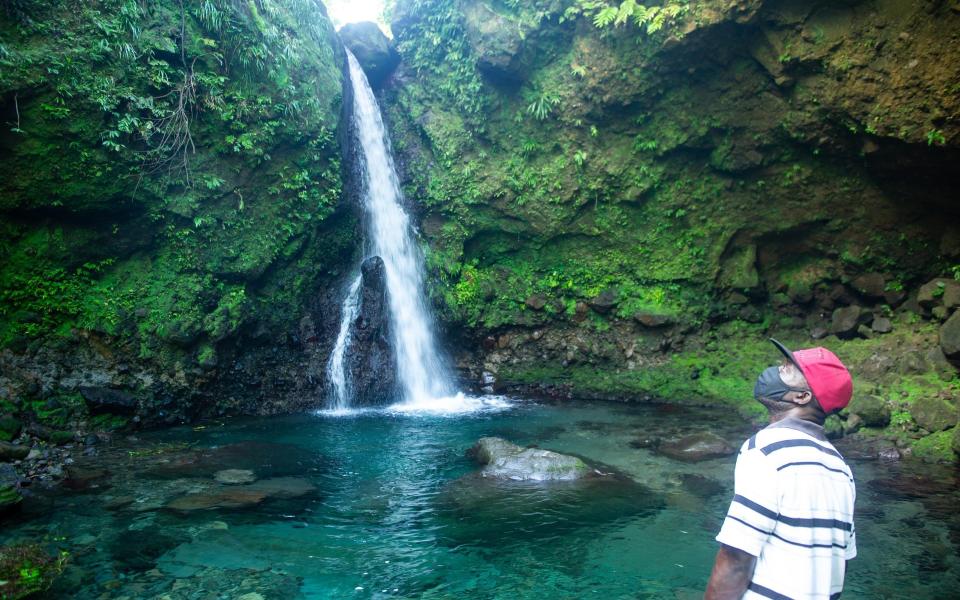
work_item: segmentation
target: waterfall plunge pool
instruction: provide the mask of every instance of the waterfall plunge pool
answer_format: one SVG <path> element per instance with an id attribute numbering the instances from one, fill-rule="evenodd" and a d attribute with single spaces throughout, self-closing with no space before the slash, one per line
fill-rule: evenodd
<path id="1" fill-rule="evenodd" d="M 51 592 L 54 598 L 477 598 L 699 598 L 713 562 L 716 534 L 732 493 L 733 456 L 696 463 L 679 462 L 657 454 L 638 440 L 664 438 L 709 429 L 737 446 L 752 430 L 727 412 L 673 407 L 575 403 L 556 405 L 501 400 L 484 410 L 456 416 L 391 410 L 359 412 L 344 416 L 314 415 L 229 420 L 141 435 L 74 465 L 74 489 L 28 497 L 22 514 L 6 521 L 0 543 L 31 540 L 71 552 L 70 564 Z M 954 469 L 903 462 L 850 461 L 858 483 L 857 518 L 859 556 L 850 566 L 844 598 L 941 598 L 953 595 L 960 581 L 958 496 Z M 636 480 L 638 486 L 595 494 L 569 485 L 478 486 L 468 475 L 477 469 L 464 453 L 482 435 L 574 454 L 615 468 Z M 239 482 L 254 476 L 258 481 L 244 485 L 217 485 L 213 476 L 230 468 Z"/>

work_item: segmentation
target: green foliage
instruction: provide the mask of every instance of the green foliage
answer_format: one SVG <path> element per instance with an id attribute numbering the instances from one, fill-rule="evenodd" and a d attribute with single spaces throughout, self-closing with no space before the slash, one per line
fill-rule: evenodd
<path id="1" fill-rule="evenodd" d="M 0 167 L 0 347 L 22 347 L 50 337 L 90 337 L 169 366 L 186 358 L 194 346 L 211 347 L 254 318 L 280 332 L 321 277 L 327 277 L 339 254 L 351 246 L 352 220 L 340 221 L 349 235 L 331 231 L 330 221 L 342 196 L 337 127 L 342 80 L 331 25 L 319 16 L 313 0 L 274 0 L 270 2 L 97 0 L 83 3 L 59 0 L 32 4 L 11 22 L 0 16 L 0 94 L 18 100 L 20 131 Z M 29 211 L 45 216 L 28 222 L 14 215 Z"/>
<path id="2" fill-rule="evenodd" d="M 542 121 L 549 117 L 554 108 L 560 103 L 560 97 L 555 93 L 548 91 L 543 91 L 532 96 L 528 105 L 526 111 L 538 120 Z"/>
<path id="3" fill-rule="evenodd" d="M 688 0 L 669 0 L 659 6 L 646 6 L 633 0 L 623 0 L 618 3 L 610 3 L 605 0 L 575 0 L 564 12 L 561 21 L 573 19 L 582 15 L 590 20 L 596 28 L 601 29 L 613 26 L 622 26 L 629 23 L 649 34 L 654 34 L 673 22 L 688 11 Z"/>
<path id="4" fill-rule="evenodd" d="M 930 130 L 926 134 L 926 139 L 928 146 L 938 145 L 942 146 L 946 144 L 946 140 L 944 135 L 942 131 L 935 128 Z"/>
<path id="5" fill-rule="evenodd" d="M 420 91 L 427 92 L 426 100 L 440 100 L 457 109 L 472 131 L 481 134 L 484 130 L 487 100 L 465 33 L 459 4 L 452 0 L 413 0 L 407 3 L 406 9 L 419 17 L 409 28 L 405 28 L 397 37 L 397 48 L 407 64 L 426 80 Z"/>
<path id="6" fill-rule="evenodd" d="M 63 550 L 55 557 L 49 556 L 39 544 L 29 543 L 23 543 L 0 547 L 0 593 L 5 600 L 18 600 L 48 590 L 55 580 L 62 572 L 69 558 L 69 553 Z"/>

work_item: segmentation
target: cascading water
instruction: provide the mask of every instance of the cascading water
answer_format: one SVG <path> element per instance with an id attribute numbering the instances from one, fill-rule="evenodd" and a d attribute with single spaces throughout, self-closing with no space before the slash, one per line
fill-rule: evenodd
<path id="1" fill-rule="evenodd" d="M 347 375 L 345 367 L 345 359 L 351 336 L 351 326 L 356 318 L 359 308 L 360 288 L 362 280 L 359 274 L 353 281 L 346 295 L 341 310 L 341 322 L 337 338 L 327 366 L 328 380 L 332 389 L 333 395 L 331 407 L 334 411 L 341 412 L 348 408 L 352 390 L 350 379 Z"/>
<path id="2" fill-rule="evenodd" d="M 433 406 L 456 392 L 443 356 L 435 342 L 431 317 L 423 295 L 423 261 L 415 240 L 409 217 L 402 206 L 402 194 L 378 105 L 364 73 L 353 55 L 347 52 L 353 95 L 354 127 L 360 150 L 359 155 L 362 174 L 362 197 L 367 216 L 369 254 L 380 256 L 384 263 L 389 301 L 393 350 L 395 354 L 402 403 L 407 406 Z M 340 332 L 328 366 L 328 378 L 333 389 L 333 408 L 342 410 L 350 405 L 350 382 L 345 366 L 351 338 L 350 327 L 357 316 L 360 282 L 359 277 L 351 286 L 343 305 Z"/>

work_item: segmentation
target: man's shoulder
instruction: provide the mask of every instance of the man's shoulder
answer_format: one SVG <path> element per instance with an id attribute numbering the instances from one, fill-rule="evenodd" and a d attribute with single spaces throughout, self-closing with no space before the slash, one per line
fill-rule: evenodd
<path id="1" fill-rule="evenodd" d="M 799 453 L 820 454 L 833 457 L 842 461 L 843 457 L 827 439 L 820 439 L 803 431 L 785 427 L 768 427 L 759 431 L 745 441 L 740 450 L 741 454 L 749 452 L 754 454 L 778 459 Z"/>

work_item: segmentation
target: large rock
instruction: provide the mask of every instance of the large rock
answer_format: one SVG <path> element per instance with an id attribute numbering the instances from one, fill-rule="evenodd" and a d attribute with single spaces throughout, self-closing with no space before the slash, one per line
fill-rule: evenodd
<path id="1" fill-rule="evenodd" d="M 390 340 L 390 320 L 384 261 L 380 257 L 375 256 L 365 259 L 361 266 L 362 283 L 359 314 L 353 325 L 351 344 L 349 350 L 348 370 L 354 395 L 353 402 L 354 406 L 374 406 L 386 404 L 394 398 L 397 382 L 397 367 Z"/>
<path id="2" fill-rule="evenodd" d="M 942 325 L 939 331 L 939 339 L 940 347 L 946 357 L 951 360 L 956 360 L 960 359 L 960 310 L 958 310 Z"/>
<path id="3" fill-rule="evenodd" d="M 569 481 L 582 479 L 599 473 L 579 458 L 537 448 L 524 448 L 500 438 L 486 437 L 480 439 L 468 452 L 478 463 L 485 466 L 481 472 L 481 477 L 518 481 Z"/>
<path id="4" fill-rule="evenodd" d="M 0 442 L 0 461 L 5 461 L 22 460 L 29 454 L 30 450 L 29 446 L 17 445 L 6 442 Z"/>
<path id="5" fill-rule="evenodd" d="M 727 456 L 733 454 L 736 450 L 722 438 L 712 432 L 699 432 L 668 441 L 662 442 L 658 448 L 659 453 L 674 459 L 689 462 L 695 462 Z"/>
<path id="6" fill-rule="evenodd" d="M 891 412 L 884 399 L 878 396 L 862 393 L 854 395 L 848 407 L 849 412 L 859 416 L 862 420 L 864 424 L 870 427 L 884 427 L 890 422 Z"/>
<path id="7" fill-rule="evenodd" d="M 521 28 L 520 24 L 494 11 L 487 2 L 468 2 L 464 7 L 464 22 L 467 36 L 474 54 L 477 58 L 477 66 L 495 79 L 510 81 L 519 81 L 523 79 L 525 70 L 522 63 L 522 53 L 525 35 Z"/>
<path id="8" fill-rule="evenodd" d="M 131 394 L 111 388 L 102 387 L 81 386 L 78 390 L 86 402 L 89 411 L 93 414 L 108 413 L 122 415 L 131 415 L 136 411 L 137 401 Z"/>
<path id="9" fill-rule="evenodd" d="M 936 396 L 924 396 L 916 400 L 910 410 L 911 414 L 918 425 L 932 433 L 942 431 L 958 424 L 958 410 L 956 404 L 942 397 Z"/>
<path id="10" fill-rule="evenodd" d="M 398 65 L 400 58 L 391 40 L 386 37 L 377 24 L 370 22 L 349 23 L 338 31 L 343 42 L 354 55 L 367 77 L 371 87 L 376 88 L 380 87 Z"/>

